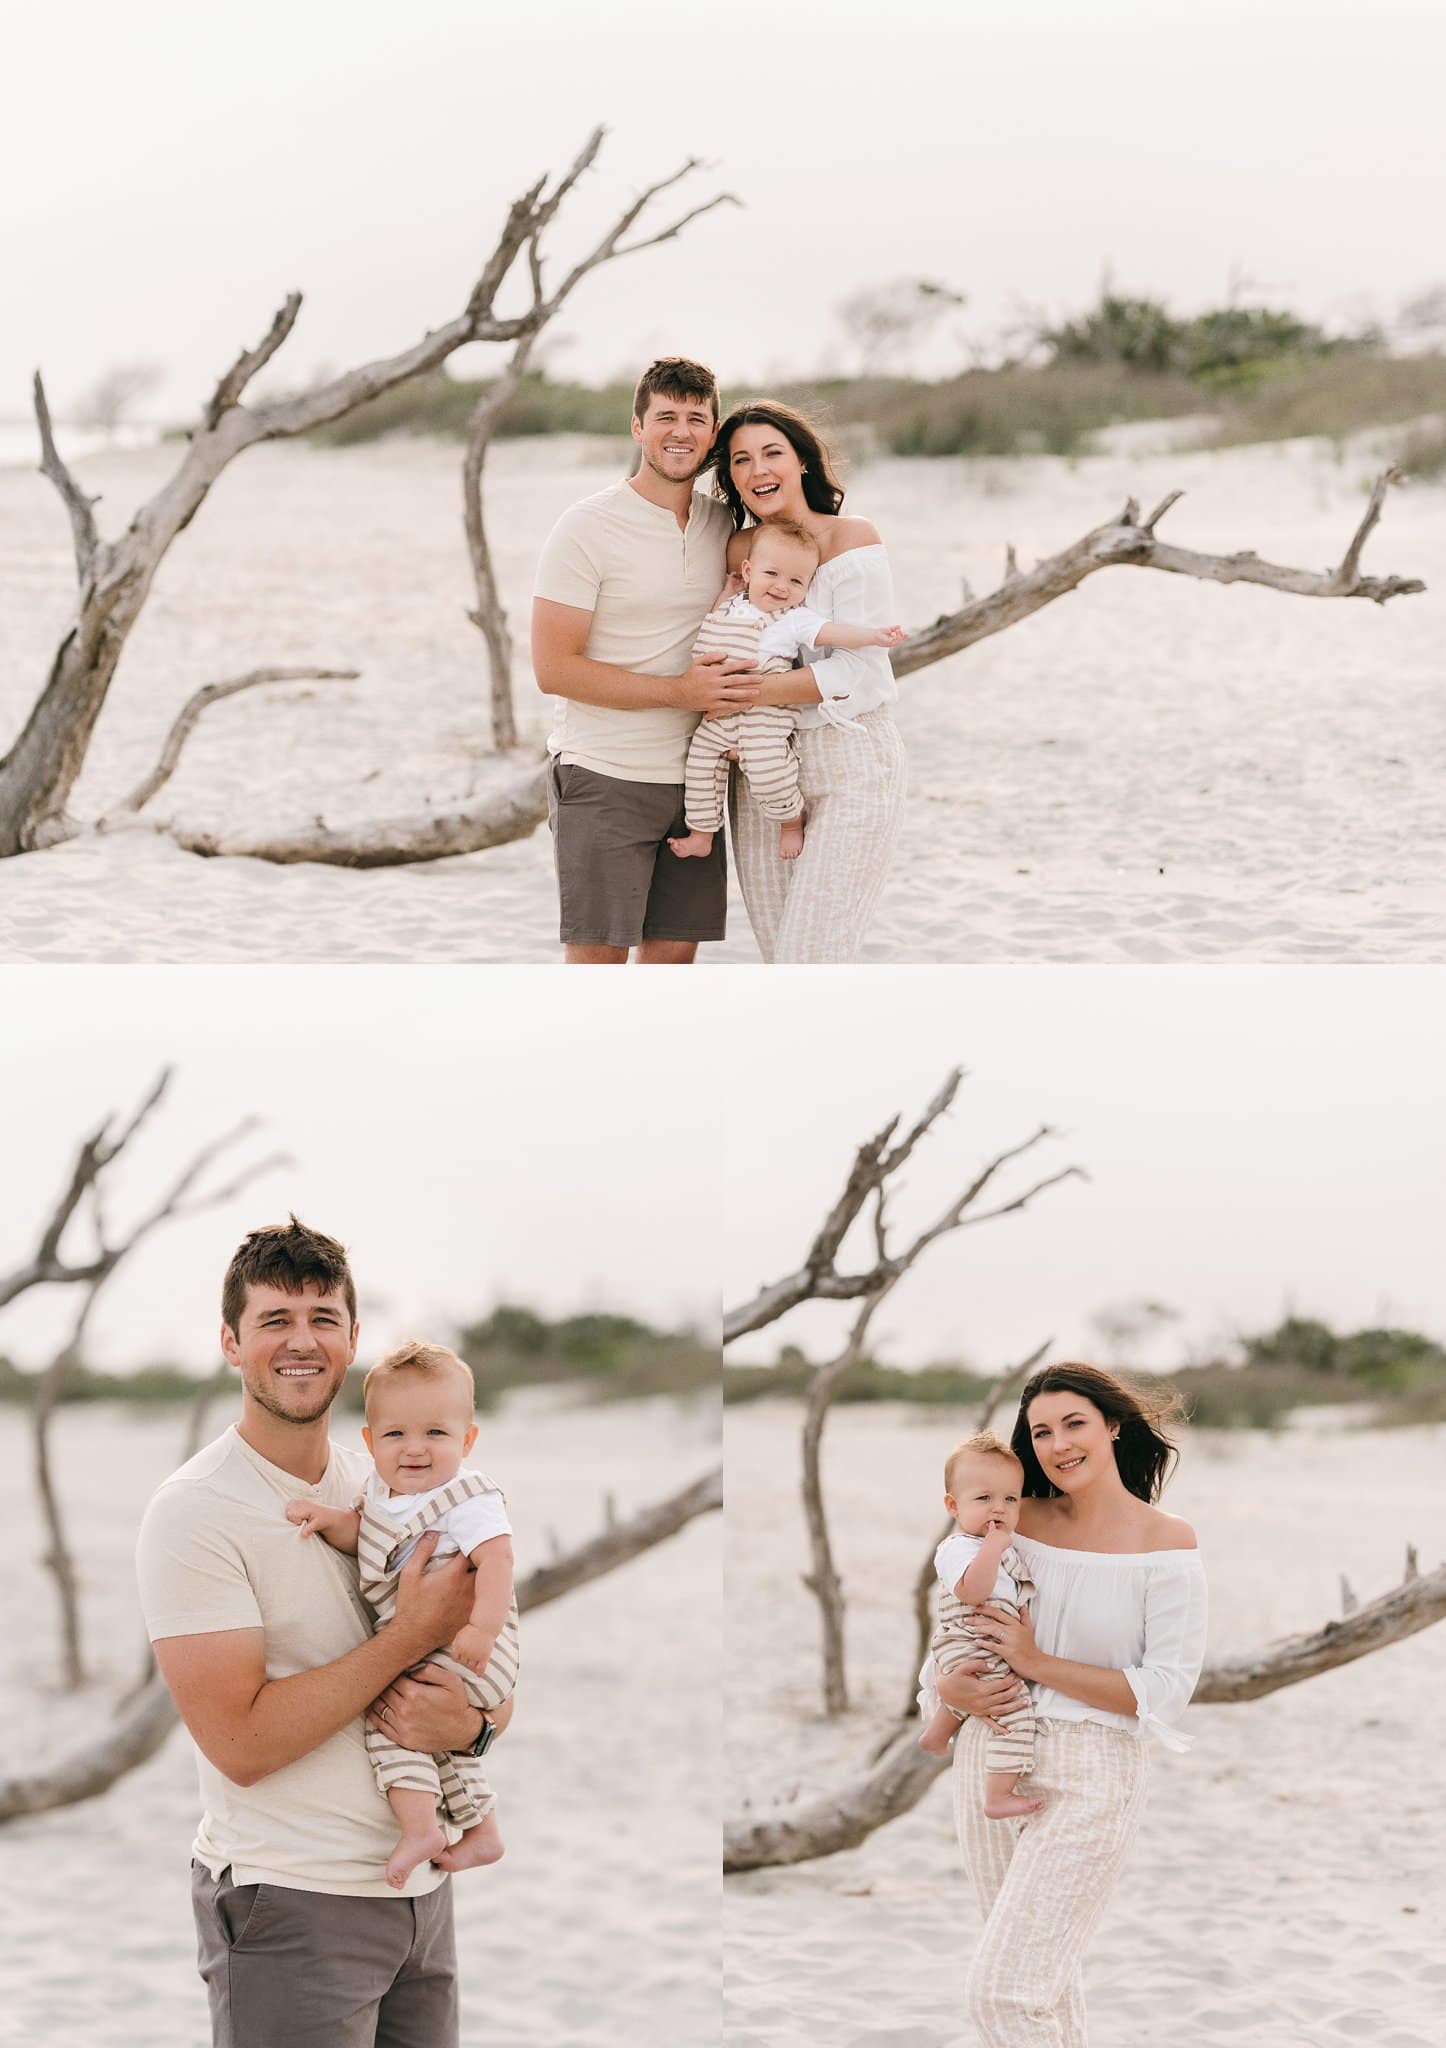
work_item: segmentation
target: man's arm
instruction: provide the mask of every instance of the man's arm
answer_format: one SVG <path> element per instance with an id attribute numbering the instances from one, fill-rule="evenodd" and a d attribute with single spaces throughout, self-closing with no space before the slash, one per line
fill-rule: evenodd
<path id="1" fill-rule="evenodd" d="M 585 652 L 593 617 L 591 612 L 548 599 L 534 598 L 532 616 L 532 664 L 540 691 L 581 703 L 617 709 L 675 708 L 717 717 L 742 709 L 759 698 L 758 682 L 750 675 L 724 674 L 721 655 L 708 655 L 678 676 L 644 675 L 589 658 Z"/>
<path id="2" fill-rule="evenodd" d="M 203 1754 L 234 1783 L 248 1787 L 307 1754 L 355 1718 L 399 1675 L 452 1637 L 471 1613 L 472 1573 L 464 1558 L 449 1559 L 429 1575 L 422 1572 L 435 1540 L 425 1538 L 399 1576 L 396 1617 L 387 1626 L 338 1660 L 283 1679 L 266 1679 L 263 1629 L 251 1628 L 160 1638 L 154 1646 L 159 1668 L 183 1721 Z"/>

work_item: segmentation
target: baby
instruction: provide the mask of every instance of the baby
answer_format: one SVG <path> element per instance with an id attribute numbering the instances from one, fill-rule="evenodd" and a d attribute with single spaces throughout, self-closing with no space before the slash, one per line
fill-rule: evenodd
<path id="1" fill-rule="evenodd" d="M 368 1372 L 363 1386 L 368 1426 L 362 1431 L 376 1468 L 355 1510 L 345 1510 L 298 1498 L 284 1510 L 304 1538 L 319 1534 L 330 1546 L 358 1558 L 360 1588 L 381 1628 L 395 1614 L 397 1578 L 425 1533 L 438 1532 L 434 1557 L 465 1550 L 476 1569 L 472 1614 L 448 1648 L 427 1660 L 460 1675 L 469 1701 L 488 1714 L 512 1694 L 520 1665 L 509 1524 L 501 1492 L 490 1479 L 461 1466 L 475 1439 L 473 1378 L 468 1365 L 447 1348 L 412 1340 L 390 1353 Z M 435 1757 L 402 1748 L 369 1727 L 365 1738 L 379 1789 L 387 1799 L 402 1832 L 386 1867 L 387 1883 L 399 1890 L 419 1863 L 434 1859 L 450 1872 L 494 1862 L 504 1853 L 492 1793 L 476 1756 L 445 1753 Z M 442 1817 L 462 1827 L 461 1838 L 449 1848 Z"/>
<path id="2" fill-rule="evenodd" d="M 974 1637 L 974 1611 L 986 1604 L 1016 1616 L 1034 1590 L 1022 1560 L 1009 1544 L 1019 1519 L 1023 1467 L 1007 1443 L 986 1431 L 964 1440 L 950 1452 L 945 1469 L 945 1506 L 957 1526 L 935 1551 L 935 1568 L 942 1587 L 939 1619 L 921 1677 L 921 1705 L 931 1717 L 919 1739 L 922 1749 L 944 1755 L 964 1716 L 942 1704 L 933 1688 L 933 1676 L 982 1659 L 992 1673 L 1009 1668 Z M 994 1716 L 1004 1730 L 986 1741 L 984 1814 L 995 1820 L 1038 1811 L 1044 1801 L 1021 1796 L 1015 1782 L 1033 1768 L 1035 1723 L 1032 1706 L 1027 1703 Z"/>
<path id="3" fill-rule="evenodd" d="M 902 627 L 872 628 L 831 623 L 802 603 L 819 561 L 819 545 L 804 525 L 780 516 L 751 529 L 749 551 L 741 566 L 739 591 L 731 578 L 700 628 L 692 658 L 714 651 L 753 663 L 760 674 L 790 669 L 796 656 L 815 646 L 854 649 L 893 646 L 906 637 Z M 803 801 L 799 788 L 792 708 L 759 704 L 719 719 L 702 719 L 692 737 L 685 770 L 686 836 L 667 842 L 678 857 L 708 856 L 722 821 L 731 758 L 737 758 L 764 815 L 780 820 L 780 857 L 796 859 L 804 844 Z"/>

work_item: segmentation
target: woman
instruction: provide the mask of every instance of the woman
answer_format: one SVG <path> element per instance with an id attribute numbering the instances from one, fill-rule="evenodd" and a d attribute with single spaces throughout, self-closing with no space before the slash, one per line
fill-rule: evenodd
<path id="1" fill-rule="evenodd" d="M 803 853 L 791 863 L 779 857 L 777 830 L 733 777 L 732 813 L 735 860 L 752 928 L 765 962 L 847 962 L 858 958 L 901 821 L 905 787 L 904 749 L 889 709 L 898 692 L 886 652 L 871 650 L 819 652 L 811 666 L 761 678 L 760 702 L 797 707 L 800 788 L 806 804 Z M 877 531 L 868 520 L 841 516 L 843 495 L 822 440 L 804 415 L 777 401 L 743 405 L 723 420 L 712 457 L 716 484 L 739 529 L 728 547 L 728 568 L 736 570 L 747 550 L 747 524 L 782 515 L 799 521 L 817 540 L 821 559 L 805 602 L 837 623 L 886 626 L 894 619 L 888 562 Z M 826 666 L 826 689 L 814 672 Z"/>
<path id="2" fill-rule="evenodd" d="M 1149 1734 L 1175 1750 L 1187 1745 L 1175 1727 L 1193 1691 L 1204 1655 L 1206 1584 L 1192 1528 L 1153 1505 L 1178 1454 L 1161 1426 L 1178 1410 L 1178 1396 L 1154 1401 L 1098 1368 L 1070 1363 L 1042 1369 L 1025 1385 L 1011 1443 L 1026 1472 L 1016 1545 L 1037 1586 L 1034 1616 L 981 1615 L 976 1634 L 1035 1688 L 1036 1762 L 1028 1787 L 1045 1798 L 1042 1812 L 1019 1825 L 983 1819 L 980 1791 L 986 1724 L 976 1717 L 964 1725 L 955 1744 L 955 1810 L 962 1854 L 987 1922 L 966 1985 L 968 2009 L 987 2048 L 1085 2048 L 1082 1956 L 1133 1838 L 1145 1799 Z M 956 1674 L 937 1683 L 947 1704 L 976 1713 L 975 1679 Z"/>

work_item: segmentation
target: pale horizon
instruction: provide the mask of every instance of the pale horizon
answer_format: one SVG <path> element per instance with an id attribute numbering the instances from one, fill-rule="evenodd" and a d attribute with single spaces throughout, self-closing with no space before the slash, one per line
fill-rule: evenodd
<path id="1" fill-rule="evenodd" d="M 555 263 L 578 254 L 636 193 L 695 155 L 705 165 L 658 205 L 641 234 L 725 189 L 740 198 L 667 243 L 588 277 L 549 333 L 542 357 L 560 378 L 628 378 L 657 352 L 701 357 L 732 391 L 852 367 L 836 309 L 852 292 L 919 275 L 966 294 L 968 304 L 912 366 L 937 375 L 956 361 L 960 333 L 987 338 L 1031 308 L 1055 318 L 1088 304 L 1107 270 L 1117 289 L 1192 311 L 1238 292 L 1335 328 L 1394 318 L 1404 302 L 1442 283 L 1443 264 L 1418 233 L 1446 199 L 1435 104 L 1446 22 L 1415 0 L 1384 0 L 1369 39 L 1329 33 L 1332 8 L 1264 10 L 1228 0 L 1202 33 L 1129 0 L 1081 14 L 1044 0 L 1010 15 L 924 0 L 880 34 L 876 10 L 805 0 L 784 34 L 696 48 L 660 36 L 657 13 L 635 0 L 580 20 L 553 4 L 499 23 L 453 0 L 431 0 L 399 20 L 369 0 L 347 12 L 344 39 L 330 13 L 259 0 L 238 37 L 228 19 L 167 0 L 144 0 L 122 18 L 91 3 L 11 26 L 8 75 L 25 93 L 0 126 L 0 160 L 27 203 L 7 237 L 8 318 L 0 327 L 0 421 L 24 421 L 37 366 L 59 419 L 106 370 L 123 363 L 158 362 L 166 381 L 141 413 L 170 422 L 188 419 L 293 288 L 305 304 L 272 377 L 289 385 L 398 350 L 457 313 L 514 197 L 542 171 L 561 172 L 599 122 L 610 130 L 599 163 L 557 222 Z M 487 375 L 503 351 L 473 347 L 453 359 L 456 375 Z"/>

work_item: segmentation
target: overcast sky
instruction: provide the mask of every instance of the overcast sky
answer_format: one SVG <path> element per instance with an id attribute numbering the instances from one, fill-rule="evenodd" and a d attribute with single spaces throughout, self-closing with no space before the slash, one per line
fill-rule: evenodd
<path id="1" fill-rule="evenodd" d="M 271 968 L 13 969 L 0 973 L 6 1059 L 0 1077 L 0 1275 L 22 1262 L 65 1181 L 79 1141 L 109 1113 L 136 1105 L 162 1063 L 178 1068 L 172 1095 L 117 1165 L 109 1210 L 117 1231 L 149 1204 L 198 1147 L 252 1111 L 266 1116 L 266 1128 L 219 1169 L 284 1148 L 295 1160 L 216 1210 L 157 1233 L 117 1275 L 95 1316 L 91 1356 L 117 1369 L 162 1357 L 205 1371 L 217 1362 L 218 1290 L 227 1259 L 245 1230 L 295 1211 L 348 1245 L 362 1298 L 365 1356 L 405 1333 L 442 1333 L 504 1298 L 554 1314 L 607 1306 L 665 1324 L 717 1315 L 717 1177 L 690 1182 L 681 1163 L 716 1130 L 716 1116 L 691 1086 L 697 1056 L 686 1014 L 705 1020 L 714 978 L 675 986 L 669 1021 L 626 1002 L 628 977 L 592 978 L 584 1005 L 553 969 Z M 48 1289 L 0 1313 L 0 1350 L 32 1367 L 60 1341 L 78 1302 L 70 1290 Z"/>
<path id="2" fill-rule="evenodd" d="M 1179 1310 L 1132 1362 L 1168 1368 L 1237 1331 L 1267 1328 L 1289 1307 L 1352 1327 L 1393 1321 L 1446 1339 L 1446 1264 L 1440 1255 L 1446 1207 L 1446 970 L 1402 968 L 1110 968 L 796 970 L 780 1004 L 780 975 L 728 977 L 729 1038 L 740 1047 L 787 1045 L 788 1058 L 749 1057 L 745 1113 L 730 1118 L 724 1282 L 730 1304 L 796 1267 L 845 1178 L 856 1145 L 900 1109 L 908 1123 L 956 1062 L 971 1070 L 952 1111 L 915 1154 L 890 1213 L 903 1233 L 942 1214 L 986 1159 L 1048 1121 L 1062 1132 L 999 1177 L 1003 1196 L 1070 1162 L 1091 1175 L 1047 1191 L 1023 1213 L 937 1242 L 891 1299 L 874 1326 L 877 1353 L 901 1365 L 964 1355 L 989 1368 L 1020 1359 L 1053 1335 L 1056 1356 L 1101 1355 L 1097 1311 L 1147 1297 Z M 771 1358 L 790 1339 L 825 1357 L 852 1312 L 829 1304 L 805 1309 L 736 1347 L 737 1357 Z"/>
<path id="3" fill-rule="evenodd" d="M 1223 0 L 1208 9 L 1162 8 L 1150 0 L 1021 0 L 1006 10 L 987 0 L 797 0 L 785 10 L 665 11 L 649 0 L 494 9 L 470 1 L 254 0 L 242 11 L 175 0 L 72 0 L 65 7 L 10 9 L 0 39 L 0 190 L 4 195 L 0 418 L 26 414 L 30 371 L 43 364 L 57 410 L 115 363 L 155 360 L 169 371 L 157 409 L 188 412 L 294 287 L 307 302 L 279 369 L 290 380 L 403 347 L 459 310 L 510 201 L 539 173 L 564 166 L 595 122 L 612 129 L 600 167 L 558 226 L 568 256 L 642 187 L 695 154 L 711 163 L 677 195 L 684 206 L 727 188 L 746 203 L 584 284 L 562 319 L 558 374 L 632 372 L 653 352 L 699 354 L 736 386 L 837 359 L 839 300 L 896 276 L 925 275 L 968 293 L 967 328 L 987 335 L 1024 307 L 1078 308 L 1108 266 L 1121 289 L 1164 295 L 1184 311 L 1224 297 L 1233 271 L 1251 280 L 1250 292 L 1336 321 L 1381 312 L 1446 276 L 1435 227 L 1446 211 L 1446 160 L 1439 144 L 1446 19 L 1435 0 Z"/>

